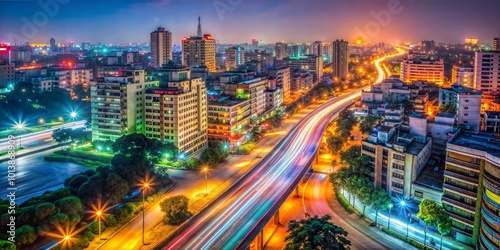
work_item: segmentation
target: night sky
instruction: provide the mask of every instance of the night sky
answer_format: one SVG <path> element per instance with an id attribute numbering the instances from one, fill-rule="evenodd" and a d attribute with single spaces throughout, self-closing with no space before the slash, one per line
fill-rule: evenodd
<path id="1" fill-rule="evenodd" d="M 59 44 L 72 41 L 76 43 L 87 42 L 119 43 L 144 42 L 149 41 L 149 33 L 160 25 L 173 32 L 173 42 L 178 44 L 183 36 L 190 36 L 196 33 L 198 14 L 202 19 L 203 33 L 210 33 L 221 43 L 232 43 L 249 42 L 253 37 L 268 43 L 273 43 L 277 41 L 296 42 L 311 42 L 315 40 L 329 41 L 340 38 L 352 40 L 360 36 L 371 42 L 418 42 L 422 40 L 431 39 L 441 42 L 463 42 L 466 37 L 478 37 L 480 42 L 491 43 L 492 38 L 500 36 L 500 1 L 496 0 L 390 0 L 42 0 L 42 2 L 60 1 L 57 11 L 49 11 L 47 16 L 37 0 L 0 0 L 0 42 L 21 42 L 25 41 L 47 43 L 52 36 Z M 388 14 L 388 2 L 400 3 L 399 13 L 390 15 L 390 21 L 378 24 L 372 13 L 381 11 Z M 33 31 L 23 27 L 25 19 L 33 23 L 33 17 L 39 17 Z M 367 32 L 366 25 L 371 26 Z"/>

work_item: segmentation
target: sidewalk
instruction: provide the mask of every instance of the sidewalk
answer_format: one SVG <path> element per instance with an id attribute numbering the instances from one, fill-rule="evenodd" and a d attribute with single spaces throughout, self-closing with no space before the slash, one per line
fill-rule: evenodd
<path id="1" fill-rule="evenodd" d="M 424 243 L 424 235 L 425 225 L 417 217 L 415 213 L 412 214 L 412 223 L 408 224 L 407 209 L 396 204 L 392 209 L 390 220 L 390 230 L 406 235 L 408 229 L 408 236 L 412 239 Z M 473 249 L 472 247 L 461 243 L 448 236 L 443 236 L 443 245 L 442 249 L 459 250 Z M 429 228 L 427 234 L 427 245 L 436 249 L 440 248 L 440 233 Z M 388 227 L 389 223 L 389 210 L 385 211 L 379 211 L 378 220 L 378 226 Z M 365 217 L 375 222 L 375 211 L 368 207 L 366 207 Z M 363 204 L 357 199 L 354 208 L 361 214 L 363 210 Z M 429 245 L 429 237 L 434 238 L 435 245 Z M 345 191 L 345 196 L 348 201 L 349 199 L 349 195 L 347 191 Z M 352 197 L 351 199 L 351 206 L 352 204 Z"/>

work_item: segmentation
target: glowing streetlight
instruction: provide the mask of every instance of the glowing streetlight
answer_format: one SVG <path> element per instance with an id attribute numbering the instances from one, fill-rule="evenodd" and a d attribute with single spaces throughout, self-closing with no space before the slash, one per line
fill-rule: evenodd
<path id="1" fill-rule="evenodd" d="M 69 241 L 71 238 L 71 236 L 67 235 L 64 237 L 64 241 Z"/>
<path id="2" fill-rule="evenodd" d="M 207 178 L 208 170 L 209 170 L 208 167 L 205 166 L 203 169 L 203 171 L 205 175 L 206 186 L 205 190 L 205 194 L 208 195 L 208 176 Z"/>
<path id="3" fill-rule="evenodd" d="M 142 242 L 144 246 L 145 244 L 145 196 L 146 188 L 147 190 L 150 186 L 151 185 L 147 182 L 146 182 L 141 186 L 143 186 L 142 190 L 143 206 L 143 221 L 142 238 Z"/>
<path id="4" fill-rule="evenodd" d="M 19 140 L 19 148 L 23 147 L 22 146 L 22 137 L 19 135 L 21 131 L 25 129 L 26 126 L 24 122 L 18 122 L 20 123 L 16 123 L 14 126 L 15 129 L 18 130 Z"/>
<path id="5" fill-rule="evenodd" d="M 101 218 L 103 214 L 103 211 L 102 210 L 98 210 L 97 212 L 96 210 L 96 217 L 98 218 L 98 222 L 99 236 L 99 240 L 102 240 L 101 235 Z"/>
<path id="6" fill-rule="evenodd" d="M 388 230 L 390 230 L 390 224 L 392 209 L 393 205 L 392 201 L 389 205 L 389 209 L 388 224 Z"/>
<path id="7" fill-rule="evenodd" d="M 77 112 L 73 111 L 70 113 L 70 117 L 73 119 L 75 119 L 77 116 L 78 115 Z"/>
<path id="8" fill-rule="evenodd" d="M 407 231 L 406 229 L 407 233 L 406 235 L 408 238 L 409 234 L 409 224 L 411 220 L 411 212 L 408 212 Z M 406 207 L 406 203 L 404 200 L 400 202 L 400 204 L 402 207 Z"/>

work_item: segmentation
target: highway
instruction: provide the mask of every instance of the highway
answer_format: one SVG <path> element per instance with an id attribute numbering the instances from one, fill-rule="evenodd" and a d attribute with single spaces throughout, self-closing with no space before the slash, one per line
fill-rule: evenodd
<path id="1" fill-rule="evenodd" d="M 239 247 L 242 242 L 253 228 L 267 213 L 277 200 L 287 195 L 286 191 L 296 180 L 302 178 L 301 173 L 309 167 L 308 163 L 314 157 L 324 129 L 329 122 L 331 117 L 360 97 L 361 90 L 357 90 L 329 101 L 312 112 L 298 124 L 272 152 L 268 155 L 244 178 L 197 216 L 193 224 L 181 233 L 180 236 L 170 242 L 166 249 L 234 249 Z"/>
<path id="2" fill-rule="evenodd" d="M 329 101 L 311 113 L 296 126 L 285 138 L 281 143 L 241 180 L 228 191 L 198 215 L 189 226 L 180 230 L 177 237 L 167 243 L 164 249 L 234 249 L 247 247 L 247 236 L 250 232 L 255 231 L 255 225 L 262 224 L 262 219 L 275 204 L 279 200 L 288 195 L 289 188 L 301 178 L 305 168 L 309 168 L 309 163 L 314 157 L 325 127 L 329 122 L 331 117 L 360 97 L 361 88 Z M 383 57 L 374 61 L 379 74 L 377 82 L 381 82 L 385 77 L 385 73 L 379 64 L 388 57 Z M 398 49 L 399 53 L 391 56 L 398 56 L 404 53 L 403 49 Z"/>

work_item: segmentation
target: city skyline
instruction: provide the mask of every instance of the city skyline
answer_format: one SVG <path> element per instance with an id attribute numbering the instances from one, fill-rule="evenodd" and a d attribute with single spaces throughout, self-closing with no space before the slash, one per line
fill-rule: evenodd
<path id="1" fill-rule="evenodd" d="M 47 2 L 56 4 L 42 6 L 36 1 L 0 1 L 0 5 L 6 7 L 0 9 L 0 43 L 47 42 L 53 37 L 59 43 L 66 43 L 70 41 L 77 43 L 86 42 L 112 44 L 147 42 L 150 33 L 158 27 L 163 27 L 173 33 L 173 44 L 180 44 L 182 37 L 188 37 L 196 34 L 197 17 L 201 16 L 204 33 L 210 33 L 220 44 L 249 42 L 253 37 L 268 43 L 273 43 L 278 41 L 295 42 L 331 41 L 341 37 L 350 41 L 361 37 L 368 42 L 414 42 L 431 39 L 442 42 L 463 42 L 466 37 L 477 37 L 481 43 L 490 43 L 492 38 L 500 35 L 500 30 L 493 25 L 489 26 L 484 25 L 484 20 L 494 23 L 500 23 L 500 16 L 496 15 L 500 2 L 496 1 L 481 1 L 480 5 L 475 1 L 332 1 L 324 2 L 319 0 L 304 2 L 296 0 L 284 2 L 272 1 L 234 1 L 230 2 L 222 0 L 210 1 L 189 0 L 179 1 L 174 0 L 164 1 L 126 1 L 116 0 L 104 2 L 74 0 L 70 1 Z M 34 29 L 30 31 L 26 23 L 33 23 Z M 451 24 L 461 29 L 449 29 Z"/>

